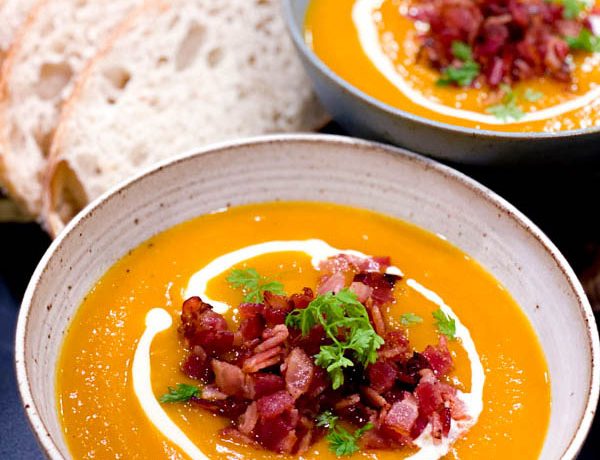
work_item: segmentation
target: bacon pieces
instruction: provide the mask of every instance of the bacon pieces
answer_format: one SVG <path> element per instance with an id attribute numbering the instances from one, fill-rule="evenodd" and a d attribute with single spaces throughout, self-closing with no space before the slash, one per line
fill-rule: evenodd
<path id="1" fill-rule="evenodd" d="M 457 396 L 456 389 L 440 380 L 449 373 L 453 365 L 446 338 L 441 336 L 437 345 L 430 345 L 421 353 L 413 350 L 404 330 L 388 330 L 384 315 L 386 303 L 393 301 L 393 289 L 400 277 L 383 273 L 390 263 L 389 258 L 361 258 L 342 254 L 324 262 L 325 275 L 317 292 L 338 292 L 351 279 L 350 289 L 368 312 L 370 324 L 385 343 L 377 350 L 376 361 L 366 366 L 357 361 L 344 369 L 344 382 L 334 391 L 329 373 L 320 365 L 315 365 L 315 356 L 322 351 L 322 346 L 334 344 L 335 336 L 326 335 L 323 324 L 314 324 L 305 336 L 295 325 L 285 326 L 286 316 L 295 309 L 306 309 L 314 299 L 313 291 L 307 288 L 289 297 L 265 292 L 263 304 L 244 303 L 239 306 L 239 325 L 235 331 L 230 330 L 228 322 L 198 297 L 189 298 L 183 305 L 180 331 L 189 350 L 181 368 L 188 377 L 203 381 L 202 395 L 189 399 L 192 405 L 230 419 L 230 426 L 221 431 L 222 438 L 284 454 L 303 455 L 324 433 L 326 429 L 316 426 L 317 417 L 325 411 L 331 411 L 343 422 L 359 428 L 370 422 L 373 426 L 361 439 L 362 446 L 377 449 L 393 449 L 408 445 L 427 428 L 435 439 L 440 440 L 450 432 L 453 421 L 468 417 L 465 405 Z M 341 325 L 337 330 L 340 337 L 348 333 Z M 352 358 L 351 351 L 345 351 L 344 357 Z"/>
<path id="2" fill-rule="evenodd" d="M 313 360 L 309 358 L 301 348 L 296 347 L 291 351 L 286 360 L 285 367 L 286 365 L 285 378 L 286 388 L 290 395 L 295 399 L 297 399 L 308 391 L 310 387 L 314 373 L 314 365 Z"/>
<path id="3" fill-rule="evenodd" d="M 419 0 L 411 11 L 412 18 L 429 23 L 429 30 L 422 35 L 421 55 L 436 69 L 444 69 L 450 66 L 460 66 L 460 61 L 452 49 L 453 42 L 461 42 L 470 46 L 474 60 L 481 68 L 480 81 L 485 80 L 490 86 L 495 87 L 502 83 L 510 85 L 516 81 L 547 75 L 557 80 L 567 82 L 571 80 L 572 69 L 568 39 L 577 37 L 583 28 L 590 30 L 589 15 L 585 13 L 574 17 L 566 13 L 562 3 L 542 0 Z"/>

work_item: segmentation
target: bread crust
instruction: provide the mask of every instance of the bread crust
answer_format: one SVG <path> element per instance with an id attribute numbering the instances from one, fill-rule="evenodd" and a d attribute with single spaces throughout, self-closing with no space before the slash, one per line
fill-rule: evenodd
<path id="1" fill-rule="evenodd" d="M 60 154 L 62 141 L 67 130 L 66 122 L 70 117 L 84 87 L 86 79 L 93 71 L 97 62 L 103 58 L 111 49 L 120 36 L 126 33 L 134 26 L 139 16 L 154 8 L 160 11 L 171 7 L 167 0 L 148 0 L 128 14 L 112 32 L 107 40 L 99 49 L 96 55 L 87 62 L 77 79 L 72 92 L 63 105 L 58 123 L 51 144 L 46 169 L 42 183 L 42 203 L 40 217 L 40 224 L 53 239 L 62 231 L 66 224 L 58 212 L 60 192 L 64 185 L 65 175 L 61 175 L 60 166 L 61 161 Z"/>
<path id="2" fill-rule="evenodd" d="M 27 34 L 32 24 L 35 20 L 36 16 L 49 0 L 37 0 L 37 2 L 29 13 L 27 17 L 18 30 L 6 55 L 2 57 L 0 72 L 0 183 L 9 197 L 15 201 L 25 215 L 33 219 L 37 217 L 37 213 L 32 209 L 28 201 L 21 194 L 18 186 L 16 182 L 12 180 L 9 168 L 6 162 L 6 153 L 10 146 L 7 117 L 9 90 L 8 85 L 9 80 L 16 56 L 21 50 L 22 37 Z"/>

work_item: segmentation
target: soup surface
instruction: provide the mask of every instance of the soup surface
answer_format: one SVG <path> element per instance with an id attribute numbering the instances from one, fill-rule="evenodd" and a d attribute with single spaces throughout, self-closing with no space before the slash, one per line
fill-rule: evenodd
<path id="1" fill-rule="evenodd" d="M 132 384 L 132 361 L 145 327 L 146 313 L 157 306 L 166 309 L 173 318 L 173 325 L 153 339 L 150 356 L 152 388 L 156 399 L 177 383 L 195 384 L 181 373 L 180 367 L 187 351 L 177 330 L 188 281 L 193 274 L 223 254 L 265 241 L 321 239 L 333 246 L 374 255 L 388 255 L 405 276 L 394 288 L 395 302 L 383 312 L 386 322 L 400 327 L 399 318 L 407 311 L 421 316 L 424 322 L 405 328 L 411 343 L 418 351 L 438 341 L 431 314 L 438 306 L 415 290 L 407 280 L 414 280 L 440 296 L 469 330 L 484 368 L 483 410 L 476 425 L 455 444 L 446 458 L 537 458 L 542 447 L 550 416 L 550 383 L 543 353 L 532 327 L 506 290 L 473 260 L 442 238 L 403 222 L 367 211 L 319 203 L 273 203 L 232 208 L 191 220 L 155 236 L 126 255 L 105 274 L 85 298 L 66 335 L 57 371 L 57 394 L 58 408 L 68 446 L 74 458 L 188 458 L 180 449 L 161 434 L 142 409 Z M 275 458 L 281 456 L 221 439 L 218 433 L 229 421 L 187 404 L 164 404 L 164 411 L 208 458 Z M 297 292 L 306 286 L 316 286 L 319 275 L 304 252 L 266 254 L 241 263 L 236 268 L 252 267 L 285 285 L 286 292 Z M 453 384 L 464 391 L 470 391 L 470 362 L 459 340 L 448 342 L 455 366 L 450 376 Z M 206 293 L 211 298 L 235 306 L 242 302 L 242 294 L 229 285 L 224 274 L 209 282 Z M 354 457 L 393 459 L 414 453 L 414 451 L 359 451 Z M 323 439 L 315 444 L 303 458 L 336 458 Z M 228 322 L 239 321 L 234 310 L 229 310 Z"/>
<path id="2" fill-rule="evenodd" d="M 307 12 L 305 30 L 306 42 L 327 66 L 352 85 L 373 97 L 392 106 L 426 118 L 455 125 L 491 130 L 516 132 L 552 132 L 600 126 L 600 90 L 597 83 L 600 79 L 600 53 L 573 52 L 573 69 L 570 81 L 560 81 L 547 77 L 535 77 L 517 82 L 509 92 L 514 102 L 507 103 L 501 91 L 476 82 L 472 87 L 442 86 L 436 84 L 441 73 L 419 58 L 421 44 L 417 36 L 424 31 L 423 24 L 408 17 L 411 8 L 417 4 L 416 0 L 312 0 Z M 509 115 L 514 109 L 520 113 L 518 121 Z M 493 107 L 506 106 L 505 110 L 494 112 Z"/>

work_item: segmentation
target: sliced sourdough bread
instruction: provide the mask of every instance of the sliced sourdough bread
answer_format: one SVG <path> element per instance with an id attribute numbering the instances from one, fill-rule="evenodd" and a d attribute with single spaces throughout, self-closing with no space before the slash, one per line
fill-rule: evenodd
<path id="1" fill-rule="evenodd" d="M 37 0 L 0 0 L 0 62 L 2 61 L 24 21 L 32 8 L 36 3 Z"/>
<path id="2" fill-rule="evenodd" d="M 51 139 L 57 123 L 62 103 L 72 89 L 74 80 L 88 59 L 95 54 L 99 41 L 106 40 L 109 33 L 140 0 L 41 0 L 32 11 L 5 59 L 0 84 L 0 183 L 24 210 L 33 216 L 38 216 L 41 209 L 42 182 L 46 166 L 46 160 Z"/>
<path id="3" fill-rule="evenodd" d="M 44 199 L 44 219 L 54 235 L 89 201 L 120 180 L 130 177 L 151 164 L 208 143 L 237 137 L 267 133 L 311 130 L 320 127 L 327 118 L 316 100 L 286 32 L 280 13 L 278 0 L 149 0 L 115 36 L 111 44 L 89 64 L 64 110 L 52 146 Z"/>

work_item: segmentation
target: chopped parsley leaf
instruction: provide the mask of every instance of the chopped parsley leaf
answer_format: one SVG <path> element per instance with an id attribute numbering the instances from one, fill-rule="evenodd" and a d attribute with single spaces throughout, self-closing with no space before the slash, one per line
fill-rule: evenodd
<path id="1" fill-rule="evenodd" d="M 385 341 L 374 330 L 365 307 L 359 302 L 355 294 L 346 287 L 336 294 L 330 292 L 316 297 L 305 309 L 297 309 L 288 314 L 285 322 L 287 326 L 298 328 L 305 337 L 315 325 L 322 325 L 328 338 L 333 342 L 329 345 L 320 346 L 320 351 L 315 357 L 315 364 L 326 369 L 332 381 L 333 390 L 339 388 L 344 382 L 343 368 L 354 366 L 354 361 L 358 362 L 365 367 L 377 360 L 377 351 Z"/>
<path id="2" fill-rule="evenodd" d="M 567 36 L 565 39 L 571 50 L 582 50 L 588 52 L 600 52 L 600 37 L 596 36 L 587 28 L 583 27 L 577 37 L 571 37 Z"/>
<path id="3" fill-rule="evenodd" d="M 244 270 L 240 269 L 234 269 L 226 279 L 234 288 L 240 288 L 244 293 L 244 302 L 255 303 L 262 303 L 264 300 L 264 292 L 268 291 L 277 295 L 285 295 L 282 283 L 267 279 L 259 274 L 254 268 L 249 268 Z"/>
<path id="4" fill-rule="evenodd" d="M 504 95 L 500 103 L 487 107 L 486 111 L 495 116 L 502 121 L 507 122 L 512 120 L 517 121 L 521 119 L 525 115 L 521 108 L 517 104 L 517 97 L 514 91 L 507 85 L 500 85 L 501 89 L 504 91 Z"/>
<path id="5" fill-rule="evenodd" d="M 455 320 L 443 312 L 441 308 L 440 308 L 432 313 L 432 315 L 435 320 L 435 324 L 439 332 L 444 335 L 450 339 L 454 339 L 456 332 L 456 325 Z"/>
<path id="6" fill-rule="evenodd" d="M 353 454 L 359 450 L 357 442 L 365 432 L 373 428 L 373 423 L 368 423 L 351 433 L 342 427 L 337 426 L 338 417 L 333 415 L 331 412 L 327 411 L 317 416 L 317 426 L 327 427 L 330 430 L 326 436 L 326 440 L 328 441 L 330 450 L 335 453 L 337 457 L 344 456 L 348 456 Z"/>
<path id="7" fill-rule="evenodd" d="M 405 313 L 400 316 L 400 323 L 405 326 L 421 323 L 423 322 L 423 319 L 419 316 L 413 313 L 407 312 L 409 313 Z"/>
<path id="8" fill-rule="evenodd" d="M 168 387 L 168 393 L 162 395 L 159 399 L 159 403 L 170 403 L 185 402 L 189 401 L 193 397 L 200 397 L 201 389 L 197 386 L 185 384 L 177 384 L 177 388 Z"/>
<path id="9" fill-rule="evenodd" d="M 539 100 L 543 97 L 543 93 L 538 91 L 532 90 L 531 88 L 527 88 L 529 89 L 526 89 L 523 95 L 523 96 L 527 101 L 531 102 L 535 102 Z"/>
<path id="10" fill-rule="evenodd" d="M 563 17 L 570 20 L 578 18 L 582 11 L 584 11 L 587 7 L 587 2 L 580 0 L 560 0 L 564 8 L 563 11 Z"/>
<path id="11" fill-rule="evenodd" d="M 472 51 L 468 44 L 458 41 L 453 41 L 451 47 L 453 56 L 463 62 L 457 66 L 449 66 L 443 69 L 441 78 L 437 80 L 437 85 L 443 86 L 447 86 L 455 83 L 459 86 L 469 86 L 480 73 L 480 67 L 478 63 L 473 60 Z"/>

